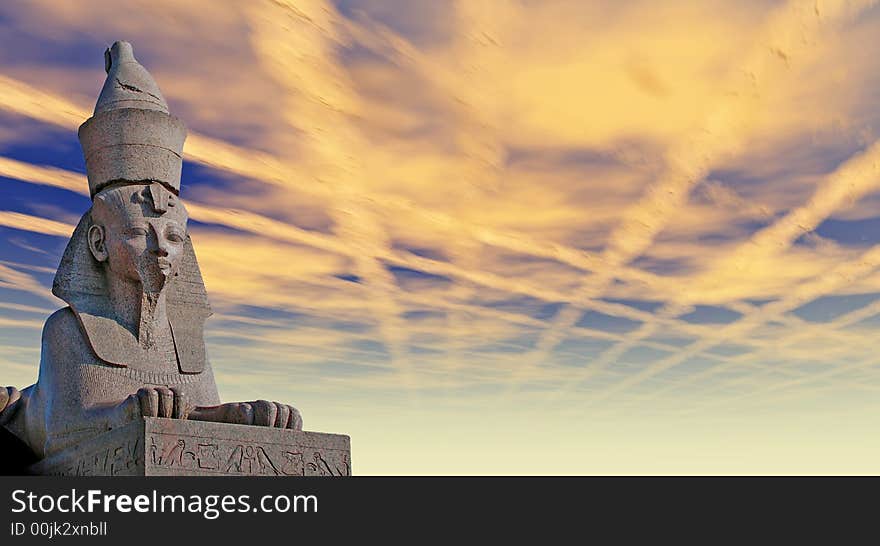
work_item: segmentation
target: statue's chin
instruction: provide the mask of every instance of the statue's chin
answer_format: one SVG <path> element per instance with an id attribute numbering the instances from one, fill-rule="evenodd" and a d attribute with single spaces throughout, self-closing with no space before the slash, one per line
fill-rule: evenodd
<path id="1" fill-rule="evenodd" d="M 171 272 L 156 267 L 145 271 L 141 271 L 140 278 L 144 292 L 150 294 L 157 294 L 164 290 Z"/>

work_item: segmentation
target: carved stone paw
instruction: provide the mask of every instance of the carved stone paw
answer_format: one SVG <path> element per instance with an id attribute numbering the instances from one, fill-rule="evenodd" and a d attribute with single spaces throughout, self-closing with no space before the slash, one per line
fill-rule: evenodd
<path id="1" fill-rule="evenodd" d="M 146 417 L 162 417 L 169 418 L 186 419 L 190 409 L 188 405 L 187 398 L 185 394 L 175 387 L 170 387 L 158 386 L 156 387 L 144 387 L 138 390 L 134 397 L 137 401 L 139 407 L 140 415 Z"/>
<path id="2" fill-rule="evenodd" d="M 225 421 L 231 423 L 280 428 L 286 428 L 298 430 L 302 430 L 302 418 L 298 410 L 289 405 L 265 400 L 224 404 L 225 410 Z"/>
<path id="3" fill-rule="evenodd" d="M 6 421 L 2 415 L 6 409 L 7 409 L 20 399 L 20 392 L 14 387 L 9 386 L 7 387 L 0 387 L 0 423 Z"/>
<path id="4" fill-rule="evenodd" d="M 263 400 L 256 401 L 227 403 L 216 406 L 203 406 L 194 408 L 188 415 L 189 420 L 207 421 L 291 429 L 302 430 L 302 418 L 300 413 L 297 409 L 285 404 Z"/>

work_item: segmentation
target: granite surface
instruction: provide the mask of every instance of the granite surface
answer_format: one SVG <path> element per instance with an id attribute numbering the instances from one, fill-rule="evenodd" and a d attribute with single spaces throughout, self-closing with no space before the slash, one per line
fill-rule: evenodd
<path id="1" fill-rule="evenodd" d="M 32 465 L 28 471 L 39 475 L 110 476 L 208 475 L 215 476 L 351 476 L 350 438 L 344 435 L 253 426 L 159 418 L 143 418 L 84 442 Z"/>

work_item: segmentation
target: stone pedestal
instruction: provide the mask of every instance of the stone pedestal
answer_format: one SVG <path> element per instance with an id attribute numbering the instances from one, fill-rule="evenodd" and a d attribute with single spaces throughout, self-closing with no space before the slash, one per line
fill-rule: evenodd
<path id="1" fill-rule="evenodd" d="M 157 418 L 144 418 L 85 442 L 32 465 L 29 469 L 31 473 L 43 475 L 109 476 L 118 475 L 153 476 L 163 475 L 260 476 L 351 476 L 350 438 L 342 435 L 251 426 Z"/>

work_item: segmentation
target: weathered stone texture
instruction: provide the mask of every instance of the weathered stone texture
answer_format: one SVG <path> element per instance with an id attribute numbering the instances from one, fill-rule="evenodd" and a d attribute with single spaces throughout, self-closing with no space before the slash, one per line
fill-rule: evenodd
<path id="1" fill-rule="evenodd" d="M 157 418 L 144 418 L 99 436 L 37 463 L 30 468 L 31 473 L 44 475 L 105 476 L 212 475 L 223 476 L 347 476 L 351 474 L 350 440 L 348 436 L 286 429 Z"/>

